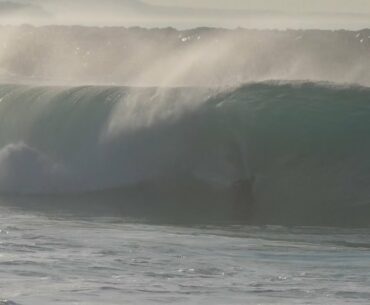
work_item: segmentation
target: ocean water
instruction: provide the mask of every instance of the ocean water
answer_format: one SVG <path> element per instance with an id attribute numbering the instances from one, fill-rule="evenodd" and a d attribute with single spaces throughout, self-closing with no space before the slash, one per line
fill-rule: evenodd
<path id="1" fill-rule="evenodd" d="M 370 88 L 332 83 L 275 81 L 249 84 L 231 88 L 181 87 L 176 88 L 104 86 L 60 87 L 29 85 L 0 85 L 0 296 L 1 304 L 240 304 L 369 304 L 370 296 L 370 188 Z M 251 193 L 242 198 L 235 186 L 239 181 L 253 181 Z"/>
<path id="2" fill-rule="evenodd" d="M 178 221 L 205 223 L 212 221 L 226 221 L 243 218 L 253 224 L 298 225 L 352 227 L 368 227 L 370 211 L 370 160 L 370 89 L 366 87 L 325 83 L 279 81 L 247 84 L 234 88 L 201 88 L 197 87 L 163 88 L 104 87 L 100 86 L 68 87 L 0 85 L 0 195 L 24 195 L 23 201 L 27 206 L 27 195 L 41 196 L 45 206 L 81 205 L 82 200 L 87 211 L 93 204 L 103 210 L 113 207 L 120 215 L 153 216 L 161 217 L 164 222 Z M 246 215 L 235 212 L 235 182 L 254 178 L 253 192 L 254 202 L 253 212 Z"/>
<path id="3" fill-rule="evenodd" d="M 370 242 L 368 229 L 351 229 L 312 227 L 255 226 L 231 224 L 195 225 L 177 225 L 155 224 L 142 219 L 115 217 L 103 217 L 63 212 L 57 210 L 46 212 L 35 209 L 16 208 L 2 205 L 0 211 L 0 304 L 25 304 L 30 305 L 53 304 L 282 304 L 368 304 L 370 299 Z"/>

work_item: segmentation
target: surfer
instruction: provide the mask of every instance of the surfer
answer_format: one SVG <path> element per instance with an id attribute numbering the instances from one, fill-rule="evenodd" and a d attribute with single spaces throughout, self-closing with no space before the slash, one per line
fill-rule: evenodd
<path id="1" fill-rule="evenodd" d="M 234 199 L 234 210 L 238 218 L 249 219 L 253 216 L 254 204 L 254 199 L 255 177 L 253 176 L 250 178 L 245 178 L 237 180 L 233 185 L 233 190 L 235 198 Z"/>
<path id="2" fill-rule="evenodd" d="M 243 221 L 248 221 L 253 218 L 255 211 L 255 186 L 256 180 L 251 167 L 250 166 L 249 157 L 250 153 L 247 148 L 247 140 L 239 134 L 232 133 L 229 144 L 228 157 L 235 173 L 234 180 L 230 186 L 232 206 L 234 218 Z"/>

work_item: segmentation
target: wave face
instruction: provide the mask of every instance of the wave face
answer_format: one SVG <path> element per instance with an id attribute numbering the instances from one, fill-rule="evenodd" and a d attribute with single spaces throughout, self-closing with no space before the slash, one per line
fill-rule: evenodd
<path id="1" fill-rule="evenodd" d="M 370 89 L 363 87 L 340 87 L 327 84 L 303 83 L 256 83 L 221 92 L 211 89 L 187 88 L 162 89 L 154 88 L 104 87 L 34 87 L 14 85 L 1 85 L 0 91 L 0 189 L 2 194 L 54 194 L 77 193 L 143 186 L 155 190 L 159 198 L 170 188 L 176 194 L 187 194 L 188 201 L 192 200 L 191 192 L 205 202 L 207 197 L 198 196 L 200 191 L 232 193 L 231 185 L 240 178 L 256 177 L 256 207 L 255 218 L 268 223 L 298 223 L 369 224 L 365 211 L 369 212 L 370 154 Z"/>

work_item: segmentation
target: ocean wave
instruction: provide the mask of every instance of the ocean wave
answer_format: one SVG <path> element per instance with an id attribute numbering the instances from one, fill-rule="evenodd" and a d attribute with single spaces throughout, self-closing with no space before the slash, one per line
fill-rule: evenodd
<path id="1" fill-rule="evenodd" d="M 307 219 L 320 224 L 333 216 L 338 223 L 352 222 L 351 216 L 367 221 L 364 211 L 368 211 L 370 206 L 368 185 L 370 181 L 370 104 L 369 100 L 370 88 L 355 86 L 341 86 L 325 83 L 267 82 L 250 84 L 225 90 L 205 88 L 142 88 L 89 86 L 85 87 L 35 87 L 3 84 L 0 89 L 0 188 L 3 193 L 29 193 L 38 194 L 83 193 L 114 189 L 137 188 L 138 192 L 149 189 L 151 196 L 176 198 L 176 194 L 186 194 L 188 202 L 200 197 L 204 202 L 214 200 L 215 196 L 202 196 L 210 192 L 232 192 L 232 185 L 236 181 L 254 176 L 256 180 L 255 193 L 257 207 L 256 215 L 271 223 L 292 219 Z M 231 197 L 225 196 L 227 202 Z"/>

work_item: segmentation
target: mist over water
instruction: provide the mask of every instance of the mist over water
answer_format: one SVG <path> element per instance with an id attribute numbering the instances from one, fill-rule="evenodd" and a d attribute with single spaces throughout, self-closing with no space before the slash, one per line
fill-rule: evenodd
<path id="1" fill-rule="evenodd" d="M 175 86 L 209 86 L 216 87 L 235 86 L 249 82 L 269 80 L 304 80 L 369 85 L 370 31 L 312 31 L 292 30 L 288 31 L 232 30 L 199 28 L 194 30 L 180 31 L 170 28 L 166 29 L 120 28 L 58 27 L 55 26 L 43 27 L 24 26 L 20 27 L 4 26 L 0 28 L 0 76 L 3 82 L 24 82 L 38 84 L 65 84 L 72 85 L 93 84 L 166 87 Z"/>

